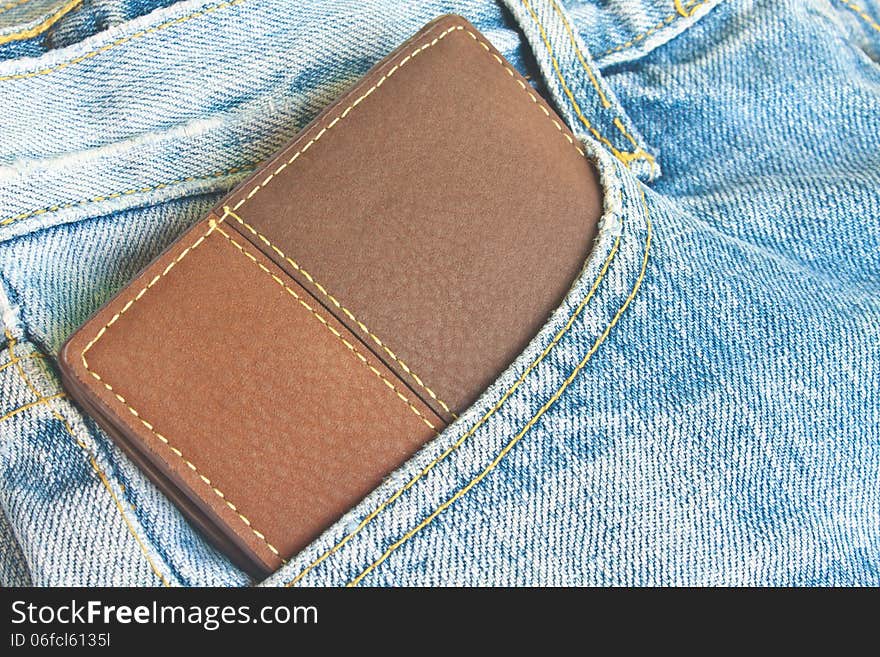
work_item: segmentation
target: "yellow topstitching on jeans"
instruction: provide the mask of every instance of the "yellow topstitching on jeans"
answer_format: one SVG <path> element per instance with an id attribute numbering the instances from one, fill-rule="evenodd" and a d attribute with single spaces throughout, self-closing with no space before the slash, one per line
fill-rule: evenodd
<path id="1" fill-rule="evenodd" d="M 394 360 L 412 378 L 414 382 L 442 407 L 452 417 L 457 419 L 456 414 L 452 412 L 448 405 L 433 392 L 414 371 L 388 347 L 378 337 L 332 294 L 307 271 L 277 247 L 267 238 L 228 207 L 224 207 L 224 214 L 232 217 L 303 275 L 319 292 L 346 315 L 366 334 Z"/>
<path id="2" fill-rule="evenodd" d="M 217 227 L 217 231 L 228 241 L 295 299 L 306 309 L 352 353 L 402 401 L 406 404 L 413 413 L 436 434 L 436 427 L 417 407 L 413 405 L 407 397 L 399 391 L 397 387 L 383 375 L 381 371 L 372 365 L 366 357 L 298 293 L 287 285 L 281 278 L 276 275 L 221 228 Z"/>
<path id="3" fill-rule="evenodd" d="M 0 423 L 1 423 L 9 419 L 22 412 L 34 407 L 43 404 L 48 399 L 52 399 L 64 397 L 65 393 L 61 392 L 46 398 L 41 397 L 31 402 L 26 403 L 0 416 Z"/>
<path id="4" fill-rule="evenodd" d="M 555 0 L 550 0 L 552 7 L 559 18 L 562 22 L 571 43 L 574 47 L 578 58 L 582 66 L 587 73 L 591 82 L 600 98 L 603 107 L 607 109 L 612 107 L 612 103 L 608 100 L 595 75 L 586 62 L 583 53 L 578 44 L 571 27 L 567 19 Z"/>
<path id="5" fill-rule="evenodd" d="M 209 180 L 252 170 L 257 163 L 249 163 L 244 165 L 212 173 L 205 176 L 190 176 L 172 180 L 149 186 L 134 188 L 79 200 L 77 201 L 49 206 L 36 210 L 10 216 L 0 221 L 0 226 L 9 224 L 15 221 L 62 210 L 94 203 L 104 202 L 125 196 L 155 191 L 167 188 L 174 185 Z"/>
<path id="6" fill-rule="evenodd" d="M 550 57 L 553 67 L 566 95 L 569 99 L 578 118 L 591 134 L 602 143 L 606 145 L 613 155 L 628 166 L 630 162 L 640 159 L 649 159 L 652 157 L 643 151 L 631 152 L 621 151 L 613 146 L 610 141 L 598 132 L 584 115 L 568 85 L 563 75 L 543 25 L 528 0 L 521 0 L 535 22 Z"/>
<path id="7" fill-rule="evenodd" d="M 607 98 L 601 88 L 598 81 L 591 68 L 586 61 L 583 53 L 575 38 L 573 31 L 565 15 L 560 9 L 556 0 L 551 0 L 551 4 L 567 31 L 570 41 L 574 48 L 578 59 L 597 92 L 604 107 L 609 108 L 613 105 Z M 639 156 L 649 162 L 653 174 L 656 163 L 654 157 L 642 149 L 625 127 L 621 119 L 617 116 L 613 119 L 613 123 L 618 130 L 636 149 L 632 154 L 627 154 L 629 158 L 635 159 Z M 535 13 L 531 11 L 533 19 L 537 22 L 543 34 L 543 28 Z M 524 4 L 528 7 L 527 0 L 523 0 Z M 627 160 L 623 160 L 625 164 L 629 164 Z M 554 57 L 551 49 L 550 56 Z M 549 50 L 549 44 L 545 38 Z"/>
<path id="8" fill-rule="evenodd" d="M 9 2 L 1 6 L 0 7 L 0 13 L 3 13 L 11 9 L 18 7 L 27 3 L 32 0 L 14 0 L 16 1 Z"/>
<path id="9" fill-rule="evenodd" d="M 29 78 L 37 76 L 46 75 L 82 62 L 121 45 L 149 34 L 157 32 L 198 17 L 206 15 L 218 10 L 243 3 L 248 0 L 228 0 L 160 24 L 137 32 L 127 36 L 70 60 L 59 64 L 32 72 L 0 76 L 0 81 Z"/>
<path id="10" fill-rule="evenodd" d="M 170 587 L 169 583 L 153 562 L 148 553 L 146 547 L 135 530 L 115 492 L 109 482 L 105 474 L 100 468 L 94 456 L 88 455 L 91 466 L 97 474 L 103 485 L 110 495 L 114 503 L 129 531 L 135 540 L 154 573 L 160 580 L 165 587 Z M 76 439 L 70 426 L 62 416 L 63 423 L 70 434 Z M 134 504 L 131 505 L 132 510 L 136 510 Z"/>
<path id="11" fill-rule="evenodd" d="M 91 466 L 112 498 L 129 532 L 135 540 L 151 569 L 165 587 L 171 586 L 153 561 L 148 552 L 145 545 L 127 516 L 124 512 L 121 504 L 111 486 L 106 476 L 91 453 L 87 444 L 77 437 L 73 429 L 65 417 L 50 404 L 50 400 L 67 396 L 63 393 L 46 397 L 39 393 L 33 385 L 20 364 L 25 358 L 43 357 L 42 354 L 29 354 L 23 357 L 16 356 L 14 350 L 16 340 L 7 329 L 5 333 L 7 338 L 10 355 L 10 362 L 5 365 L 17 363 L 17 371 L 28 387 L 38 398 L 36 403 L 44 403 L 56 419 L 60 421 L 68 433 L 89 460 Z"/>
<path id="12" fill-rule="evenodd" d="M 682 4 L 682 0 L 674 0 L 674 6 L 678 14 L 682 17 L 686 18 L 691 16 L 700 6 L 687 7 Z M 692 1 L 689 5 L 693 4 Z"/>
<path id="13" fill-rule="evenodd" d="M 646 229 L 645 249 L 640 272 L 630 293 L 604 330 L 594 342 L 590 349 L 554 394 L 540 408 L 519 432 L 504 447 L 488 466 L 439 506 L 427 517 L 393 544 L 375 561 L 350 582 L 346 586 L 356 586 L 373 570 L 383 562 L 395 551 L 428 525 L 439 515 L 456 501 L 462 497 L 487 476 L 557 400 L 574 380 L 609 334 L 631 303 L 643 282 L 647 268 L 652 235 L 652 228 L 648 208 L 643 189 L 639 187 L 642 203 L 645 211 Z"/>
<path id="14" fill-rule="evenodd" d="M 874 30 L 880 31 L 880 24 L 871 17 L 870 15 L 866 13 L 864 9 L 848 0 L 839 0 L 845 5 L 870 25 Z"/>
<path id="15" fill-rule="evenodd" d="M 671 23 L 677 18 L 685 16 L 677 10 L 652 27 L 623 44 L 610 48 L 597 56 L 602 57 L 612 53 L 624 50 L 644 39 L 665 26 Z M 694 14 L 699 7 L 707 3 L 710 0 L 688 0 L 682 7 L 688 17 Z"/>
<path id="16" fill-rule="evenodd" d="M 0 372 L 11 366 L 15 365 L 19 361 L 35 358 L 46 358 L 43 354 L 37 352 L 33 352 L 19 358 L 10 361 L 0 366 Z"/>
<path id="17" fill-rule="evenodd" d="M 54 12 L 37 25 L 31 28 L 10 34 L 0 35 L 0 44 L 32 38 L 41 34 L 47 30 L 60 20 L 64 16 L 80 4 L 83 0 L 70 0 L 66 4 L 60 7 Z"/>
<path id="18" fill-rule="evenodd" d="M 198 471 L 197 467 L 183 455 L 181 451 L 172 445 L 166 437 L 155 430 L 154 426 L 140 415 L 118 392 L 97 373 L 90 369 L 85 355 L 101 338 L 112 325 L 131 308 L 134 303 L 143 297 L 146 292 L 165 276 L 184 258 L 193 250 L 202 244 L 219 226 L 219 222 L 211 220 L 208 230 L 203 234 L 192 244 L 182 251 L 172 262 L 167 265 L 161 273 L 156 275 L 106 323 L 83 349 L 81 353 L 82 368 L 103 385 L 135 417 L 156 437 L 163 443 L 193 471 L 242 521 L 261 542 L 275 555 L 284 562 L 279 552 L 266 538 L 264 534 L 253 527 L 251 522 L 208 478 Z"/>
<path id="19" fill-rule="evenodd" d="M 569 330 L 585 307 L 592 298 L 618 252 L 620 241 L 619 235 L 613 245 L 589 291 L 570 315 L 564 326 L 556 333 L 551 341 L 539 355 L 534 359 L 494 405 L 469 429 L 450 446 L 411 478 L 407 483 L 397 490 L 359 523 L 357 527 L 320 555 L 291 580 L 287 582 L 286 586 L 294 585 L 313 569 L 341 548 L 368 525 L 386 508 L 441 462 L 453 453 L 489 419 L 495 414 L 523 383 L 531 372 L 542 362 Z"/>

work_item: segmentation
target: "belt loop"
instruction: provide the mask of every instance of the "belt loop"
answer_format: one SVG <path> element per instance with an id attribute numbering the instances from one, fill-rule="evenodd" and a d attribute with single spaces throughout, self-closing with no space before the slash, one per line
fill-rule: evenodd
<path id="1" fill-rule="evenodd" d="M 653 180 L 659 176 L 659 167 L 649 148 L 602 77 L 560 0 L 503 0 L 518 22 L 531 45 L 554 101 L 574 133 L 581 138 L 596 140 L 643 180 Z"/>

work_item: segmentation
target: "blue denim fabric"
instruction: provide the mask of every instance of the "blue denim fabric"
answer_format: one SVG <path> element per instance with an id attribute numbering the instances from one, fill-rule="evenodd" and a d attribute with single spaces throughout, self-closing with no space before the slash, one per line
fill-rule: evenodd
<path id="1" fill-rule="evenodd" d="M 598 239 L 570 293 L 531 344 L 474 406 L 264 585 L 624 584 L 835 585 L 880 584 L 880 68 L 880 8 L 875 0 L 704 1 L 694 0 L 461 0 L 398 3 L 387 0 L 269 0 L 177 2 L 97 33 L 73 8 L 65 19 L 65 46 L 0 62 L 0 290 L 4 340 L 0 366 L 0 574 L 6 584 L 245 585 L 250 581 L 204 541 L 79 408 L 64 396 L 52 361 L 65 337 L 230 188 L 394 47 L 431 18 L 450 11 L 466 16 L 555 104 L 600 170 L 605 206 Z M 157 335 L 156 350 L 175 350 Z"/>

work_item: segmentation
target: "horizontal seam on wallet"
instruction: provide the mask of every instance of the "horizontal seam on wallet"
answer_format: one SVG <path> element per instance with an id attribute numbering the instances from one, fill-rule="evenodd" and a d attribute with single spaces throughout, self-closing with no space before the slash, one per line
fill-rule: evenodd
<path id="1" fill-rule="evenodd" d="M 139 412 L 135 409 L 108 383 L 96 372 L 90 369 L 85 354 L 106 334 L 107 330 L 139 300 L 143 297 L 146 292 L 165 276 L 184 258 L 193 250 L 202 244 L 209 235 L 217 229 L 218 223 L 212 222 L 207 231 L 203 234 L 191 245 L 186 248 L 170 263 L 165 267 L 161 273 L 156 275 L 106 323 L 83 349 L 81 353 L 81 359 L 83 367 L 91 376 L 102 384 L 121 403 L 155 436 L 162 442 L 177 456 L 235 513 L 257 538 L 261 540 L 271 552 L 283 562 L 285 561 L 278 550 L 268 541 L 264 534 L 253 527 L 251 522 L 206 476 L 201 473 L 193 463 L 186 458 L 180 450 L 173 446 L 167 438 L 156 430 L 152 424 L 140 416 Z"/>
<path id="2" fill-rule="evenodd" d="M 300 295 L 264 265 L 258 261 L 254 255 L 249 252 L 218 226 L 217 231 L 242 253 L 268 275 L 289 294 L 293 297 L 306 309 L 333 335 L 350 351 L 354 354 L 361 363 L 365 366 L 405 403 L 414 414 L 436 434 L 437 430 L 436 426 L 416 407 L 409 400 L 398 388 L 375 367 L 369 361 L 352 343 L 345 339 L 337 329 L 330 325 L 328 321 Z"/>
<path id="3" fill-rule="evenodd" d="M 652 226 L 643 189 L 639 187 L 641 199 L 645 211 L 646 233 L 644 253 L 639 274 L 628 296 L 602 332 L 596 339 L 586 354 L 547 402 L 545 402 L 517 434 L 509 441 L 486 467 L 418 524 L 389 546 L 383 554 L 346 585 L 355 587 L 371 572 L 380 565 L 395 551 L 411 539 L 419 532 L 426 527 L 444 511 L 466 494 L 492 471 L 518 442 L 525 436 L 538 421 L 556 402 L 593 356 L 630 305 L 641 286 L 646 274 L 652 237 Z"/>
<path id="4" fill-rule="evenodd" d="M 456 415 L 443 400 L 439 398 L 433 390 L 426 385 L 420 377 L 359 319 L 307 271 L 275 245 L 266 237 L 228 207 L 224 207 L 224 214 L 232 217 L 257 237 L 304 276 L 319 292 L 346 315 L 396 362 L 414 381 L 420 387 L 448 413 L 457 420 Z"/>

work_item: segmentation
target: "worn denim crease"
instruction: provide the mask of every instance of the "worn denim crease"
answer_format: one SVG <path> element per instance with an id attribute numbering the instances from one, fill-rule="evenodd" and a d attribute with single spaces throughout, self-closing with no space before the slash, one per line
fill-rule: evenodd
<path id="1" fill-rule="evenodd" d="M 241 4 L 250 0 L 230 0 L 206 7 L 202 10 L 159 24 L 152 28 L 137 32 L 75 58 L 51 67 L 30 72 L 10 75 L 0 76 L 0 81 L 23 79 L 50 74 L 91 59 L 99 55 L 139 38 L 150 35 L 225 8 Z M 72 5 L 78 4 L 83 0 L 71 0 Z"/>
<path id="2" fill-rule="evenodd" d="M 117 495 L 105 474 L 97 462 L 88 445 L 79 438 L 66 418 L 51 404 L 52 400 L 67 396 L 63 392 L 52 395 L 45 396 L 38 391 L 26 373 L 22 364 L 24 357 L 18 357 L 15 352 L 16 338 L 6 329 L 5 334 L 10 360 L 5 366 L 14 365 L 21 379 L 37 399 L 18 410 L 44 404 L 56 419 L 61 423 L 67 432 L 84 454 L 93 470 L 112 499 L 129 532 L 137 544 L 150 567 L 164 587 L 170 587 L 169 583 L 151 558 L 142 539 L 127 516 Z M 13 413 L 6 413 L 0 421 L 7 419 Z"/>
<path id="3" fill-rule="evenodd" d="M 78 7 L 84 0 L 69 0 L 67 3 L 61 6 L 35 26 L 10 34 L 0 35 L 0 44 L 32 38 L 46 32 L 67 14 Z"/>
<path id="4" fill-rule="evenodd" d="M 247 164 L 212 173 L 201 177 L 190 176 L 172 180 L 145 187 L 127 189 L 89 198 L 58 204 L 11 216 L 0 220 L 0 226 L 9 224 L 15 221 L 84 205 L 105 203 L 110 200 L 126 196 L 138 195 L 171 187 L 182 183 L 195 182 L 225 177 L 233 174 L 250 172 L 259 162 L 252 162 Z"/>

